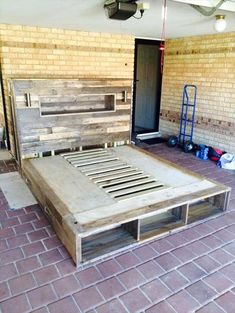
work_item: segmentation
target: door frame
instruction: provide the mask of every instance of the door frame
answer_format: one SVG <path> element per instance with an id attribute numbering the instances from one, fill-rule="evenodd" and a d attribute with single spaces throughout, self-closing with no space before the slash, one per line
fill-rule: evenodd
<path id="1" fill-rule="evenodd" d="M 3 109 L 4 121 L 5 131 L 7 146 L 7 148 L 10 152 L 11 148 L 11 145 L 9 137 L 9 126 L 8 121 L 7 108 L 5 95 L 4 86 L 3 77 L 2 68 L 2 64 L 0 60 L 0 88 L 2 103 Z"/>
<path id="2" fill-rule="evenodd" d="M 143 39 L 139 38 L 135 38 L 135 42 L 134 63 L 134 70 L 133 91 L 132 112 L 132 134 L 134 131 L 135 125 L 135 121 L 136 101 L 136 95 L 137 75 L 137 61 L 138 49 L 138 45 L 142 44 L 143 45 L 154 45 L 160 48 L 160 45 L 161 41 L 159 40 Z M 158 116 L 158 120 L 157 122 L 156 129 L 149 131 L 151 130 L 142 131 L 139 133 L 154 133 L 159 131 L 160 110 L 161 99 L 162 79 L 161 66 L 159 66 L 159 70 L 157 74 L 155 75 L 159 76 L 160 80 L 159 85 L 157 83 L 156 89 L 156 93 L 159 87 L 159 90 L 158 94 L 156 98 L 156 116 Z"/>

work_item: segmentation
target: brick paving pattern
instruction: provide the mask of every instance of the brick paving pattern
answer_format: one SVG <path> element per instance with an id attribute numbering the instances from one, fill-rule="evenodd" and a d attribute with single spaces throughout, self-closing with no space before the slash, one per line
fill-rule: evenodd
<path id="1" fill-rule="evenodd" d="M 235 313 L 235 190 L 232 190 L 231 201 L 227 212 L 184 230 L 160 239 L 154 240 L 139 247 L 132 247 L 123 252 L 98 262 L 76 268 L 41 211 L 38 205 L 31 206 L 14 211 L 9 210 L 7 203 L 2 192 L 0 191 L 0 309 L 1 313 L 80 313 L 84 312 L 91 313 L 187 313 L 191 312 L 206 313 Z M 216 168 L 214 163 L 197 160 L 193 155 L 187 155 L 177 149 L 169 149 L 163 144 L 143 147 L 162 157 L 208 177 L 212 178 L 235 188 L 235 178 L 234 173 Z"/>
<path id="2" fill-rule="evenodd" d="M 17 171 L 17 165 L 15 161 L 11 159 L 9 160 L 1 160 L 0 163 L 0 174 L 16 171 Z"/>

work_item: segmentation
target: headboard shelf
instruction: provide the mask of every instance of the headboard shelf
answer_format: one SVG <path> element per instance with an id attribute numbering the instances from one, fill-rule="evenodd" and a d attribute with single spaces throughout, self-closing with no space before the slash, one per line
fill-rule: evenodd
<path id="1" fill-rule="evenodd" d="M 14 116 L 15 132 L 17 140 L 18 158 L 24 158 L 28 155 L 35 155 L 45 152 L 55 150 L 76 148 L 81 146 L 98 145 L 115 142 L 125 142 L 130 140 L 131 100 L 132 80 L 116 80 L 112 79 L 100 80 L 72 80 L 42 79 L 36 80 L 18 79 L 10 80 L 10 89 Z"/>

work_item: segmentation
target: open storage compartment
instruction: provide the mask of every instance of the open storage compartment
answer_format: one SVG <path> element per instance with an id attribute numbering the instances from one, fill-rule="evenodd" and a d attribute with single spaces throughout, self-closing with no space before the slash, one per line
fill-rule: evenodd
<path id="1" fill-rule="evenodd" d="M 187 206 L 185 204 L 184 206 L 180 206 L 172 209 L 170 209 L 164 212 L 153 216 L 140 219 L 140 240 L 144 240 L 155 236 L 160 234 L 182 226 L 185 224 L 185 219 Z"/>
<path id="2" fill-rule="evenodd" d="M 42 116 L 59 115 L 67 114 L 86 113 L 91 113 L 111 111 L 115 111 L 116 105 L 116 94 L 81 94 L 74 96 L 55 96 L 55 95 L 44 97 L 46 96 L 40 96 L 40 110 Z"/>
<path id="3" fill-rule="evenodd" d="M 205 198 L 191 204 L 189 204 L 188 217 L 188 223 L 192 223 L 211 216 L 220 213 L 225 210 L 225 208 L 227 193 L 221 193 L 223 194 L 216 195 L 211 197 Z"/>
<path id="4" fill-rule="evenodd" d="M 131 244 L 136 242 L 138 239 L 138 219 L 130 222 L 122 224 L 115 228 L 82 238 L 82 263 L 96 258 L 125 247 Z"/>

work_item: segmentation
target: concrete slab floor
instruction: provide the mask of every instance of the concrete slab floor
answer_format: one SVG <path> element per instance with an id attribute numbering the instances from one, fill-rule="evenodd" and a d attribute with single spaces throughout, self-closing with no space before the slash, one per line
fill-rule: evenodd
<path id="1" fill-rule="evenodd" d="M 8 203 L 9 207 L 13 210 L 32 205 L 37 203 L 36 199 L 34 197 L 26 184 L 18 172 L 13 172 L 9 173 L 5 173 L 1 175 L 0 176 L 0 187 Z"/>
<path id="2" fill-rule="evenodd" d="M 0 306 L 2 313 L 74 313 L 78 312 L 101 313 L 144 313 L 182 313 L 196 312 L 200 313 L 221 312 L 234 313 L 235 293 L 235 192 L 233 189 L 228 212 L 215 217 L 182 231 L 131 249 L 87 266 L 82 266 L 76 269 L 74 264 L 41 211 L 38 205 L 28 206 L 15 211 L 10 211 L 3 193 L 0 192 Z M 163 144 L 151 146 L 144 146 L 144 148 L 162 157 L 206 176 L 235 187 L 235 177 L 233 172 L 217 169 L 214 163 L 201 161 L 176 149 L 170 149 Z"/>
<path id="3" fill-rule="evenodd" d="M 0 161 L 7 160 L 8 160 L 12 159 L 12 157 L 8 150 L 4 149 L 0 149 Z"/>

